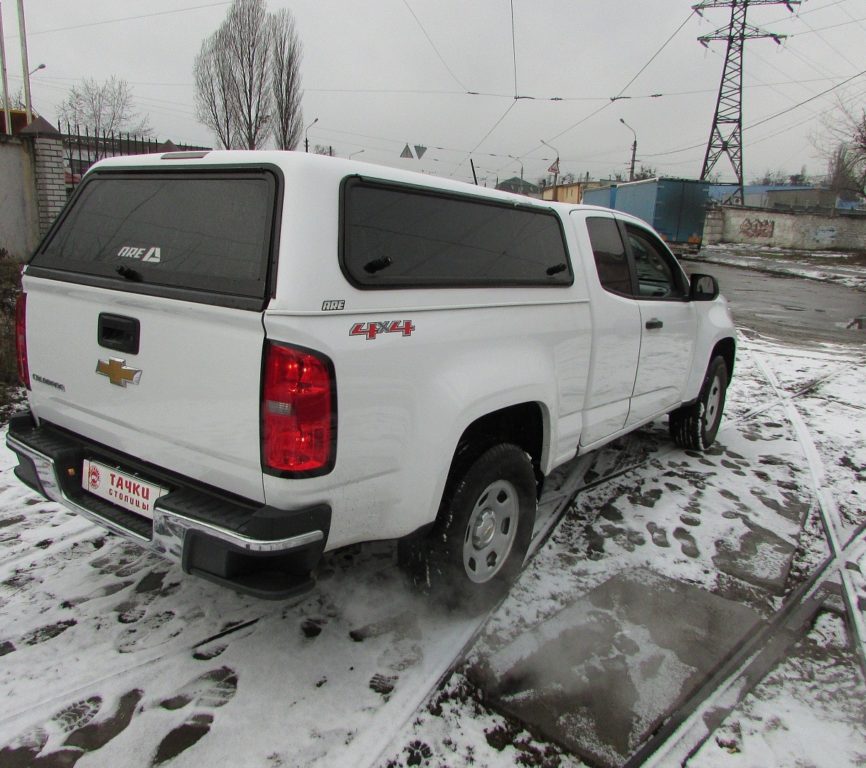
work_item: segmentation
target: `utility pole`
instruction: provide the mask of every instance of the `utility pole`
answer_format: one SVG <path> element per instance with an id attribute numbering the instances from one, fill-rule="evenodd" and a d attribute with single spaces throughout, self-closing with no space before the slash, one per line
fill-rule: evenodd
<path id="1" fill-rule="evenodd" d="M 726 155 L 730 161 L 737 179 L 737 190 L 731 197 L 732 202 L 743 205 L 742 92 L 742 79 L 744 44 L 746 39 L 771 38 L 779 45 L 785 36 L 762 30 L 746 22 L 748 8 L 760 5 L 785 5 L 793 12 L 793 5 L 800 5 L 800 0 L 706 0 L 692 7 L 700 16 L 704 10 L 723 7 L 732 9 L 729 25 L 697 39 L 705 48 L 711 40 L 727 40 L 727 49 L 715 112 L 700 179 L 705 181 L 722 155 Z"/>
<path id="2" fill-rule="evenodd" d="M 5 46 L 3 32 L 2 9 L 2 4 L 0 4 L 0 70 L 2 70 L 3 105 L 6 133 L 12 135 L 11 113 L 9 98 L 7 72 Z"/>
<path id="3" fill-rule="evenodd" d="M 26 115 L 26 122 L 28 126 L 32 123 L 32 107 L 29 72 L 30 73 L 27 50 L 26 31 L 23 0 L 18 0 L 18 14 L 22 68 L 22 74 L 24 85 L 24 92 Z"/>

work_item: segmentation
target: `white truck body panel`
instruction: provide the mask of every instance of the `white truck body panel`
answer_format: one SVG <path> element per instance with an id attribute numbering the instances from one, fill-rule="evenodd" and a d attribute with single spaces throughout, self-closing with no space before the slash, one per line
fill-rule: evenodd
<path id="1" fill-rule="evenodd" d="M 40 418 L 158 466 L 174 467 L 201 482 L 261 502 L 263 498 L 259 445 L 258 404 L 263 336 L 261 318 L 252 313 L 24 276 L 23 287 L 28 299 L 29 360 L 31 373 L 64 386 L 64 390 L 34 380 L 30 396 L 31 409 Z M 135 316 L 142 322 L 141 352 L 134 356 L 101 348 L 96 341 L 97 318 L 102 311 Z M 98 361 L 118 358 L 142 372 L 139 385 L 115 386 L 106 377 L 94 374 Z"/>
<path id="2" fill-rule="evenodd" d="M 91 174 L 127 171 L 175 174 L 243 168 L 265 169 L 277 179 L 273 270 L 259 310 L 141 294 L 133 283 L 116 282 L 115 288 L 25 274 L 29 366 L 33 377 L 30 403 L 35 419 L 221 492 L 277 510 L 300 510 L 320 504 L 330 509 L 330 529 L 324 533 L 326 550 L 361 541 L 404 537 L 434 522 L 452 461 L 463 435 L 480 421 L 507 409 L 529 407 L 538 417 L 539 447 L 532 459 L 540 477 L 573 457 L 698 397 L 711 355 L 720 343 L 733 345 L 733 327 L 724 301 L 635 299 L 605 290 L 597 270 L 586 222 L 590 216 L 651 232 L 643 221 L 605 209 L 550 203 L 363 163 L 289 153 L 231 151 L 195 156 L 116 158 L 97 164 Z M 341 262 L 344 241 L 342 195 L 346 180 L 358 178 L 529 211 L 557 217 L 574 280 L 553 284 L 378 289 L 353 283 Z M 333 466 L 321 473 L 288 477 L 262 468 L 262 351 L 268 341 L 314 352 L 333 362 L 336 414 L 336 444 Z M 141 349 L 136 355 L 114 353 L 100 345 L 94 332 L 100 312 L 135 317 L 141 324 Z M 94 371 L 98 361 L 114 357 L 142 373 L 136 386 L 116 386 Z M 407 331 L 363 334 L 372 325 L 385 329 L 390 322 Z"/>

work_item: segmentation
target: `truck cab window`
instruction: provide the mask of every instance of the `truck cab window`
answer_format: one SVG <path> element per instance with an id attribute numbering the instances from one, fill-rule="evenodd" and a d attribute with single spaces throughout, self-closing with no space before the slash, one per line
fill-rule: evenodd
<path id="1" fill-rule="evenodd" d="M 671 255 L 663 245 L 654 241 L 650 235 L 631 225 L 626 225 L 629 243 L 631 248 L 638 280 L 638 295 L 642 298 L 683 299 L 687 294 L 681 271 Z"/>
<path id="2" fill-rule="evenodd" d="M 586 222 L 594 257 L 596 267 L 600 281 L 604 289 L 613 293 L 626 296 L 633 295 L 632 281 L 625 248 L 616 222 L 613 218 L 589 217 Z"/>

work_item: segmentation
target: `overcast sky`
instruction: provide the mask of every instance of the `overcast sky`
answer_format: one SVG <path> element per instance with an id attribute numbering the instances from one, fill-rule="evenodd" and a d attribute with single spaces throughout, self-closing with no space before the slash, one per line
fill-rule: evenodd
<path id="1" fill-rule="evenodd" d="M 712 9 L 702 18 L 692 12 L 690 0 L 268 0 L 269 10 L 287 7 L 293 12 L 303 47 L 304 121 L 312 144 L 332 145 L 336 154 L 369 161 L 471 180 L 470 152 L 481 180 L 491 183 L 520 174 L 537 182 L 559 151 L 562 172 L 601 178 L 628 170 L 633 135 L 620 121 L 622 117 L 638 135 L 637 161 L 666 175 L 697 178 L 701 171 L 724 61 L 725 43 L 713 42 L 706 49 L 695 39 L 728 25 L 730 9 Z M 113 75 L 128 81 L 159 139 L 213 146 L 214 138 L 195 118 L 192 66 L 203 39 L 220 25 L 230 3 L 201 0 L 25 0 L 30 69 L 46 64 L 31 77 L 34 108 L 52 122 L 70 85 L 87 76 L 101 81 Z M 807 0 L 791 13 L 783 4 L 749 8 L 749 23 L 787 37 L 781 46 L 766 38 L 747 42 L 744 60 L 744 171 L 747 182 L 769 170 L 823 174 L 827 165 L 814 144 L 840 95 L 862 108 L 866 99 L 866 0 Z M 16 1 L 3 0 L 2 9 L 10 90 L 17 91 L 22 85 Z M 429 148 L 421 160 L 399 158 L 406 143 Z M 724 158 L 716 168 L 724 181 L 734 179 L 730 165 Z"/>

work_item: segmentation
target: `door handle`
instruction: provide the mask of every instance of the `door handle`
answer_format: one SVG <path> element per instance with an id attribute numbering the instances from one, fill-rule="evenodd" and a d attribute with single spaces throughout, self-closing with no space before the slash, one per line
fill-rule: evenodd
<path id="1" fill-rule="evenodd" d="M 650 330 L 659 329 L 663 327 L 663 322 L 656 318 L 647 321 L 645 324 L 646 329 Z"/>

